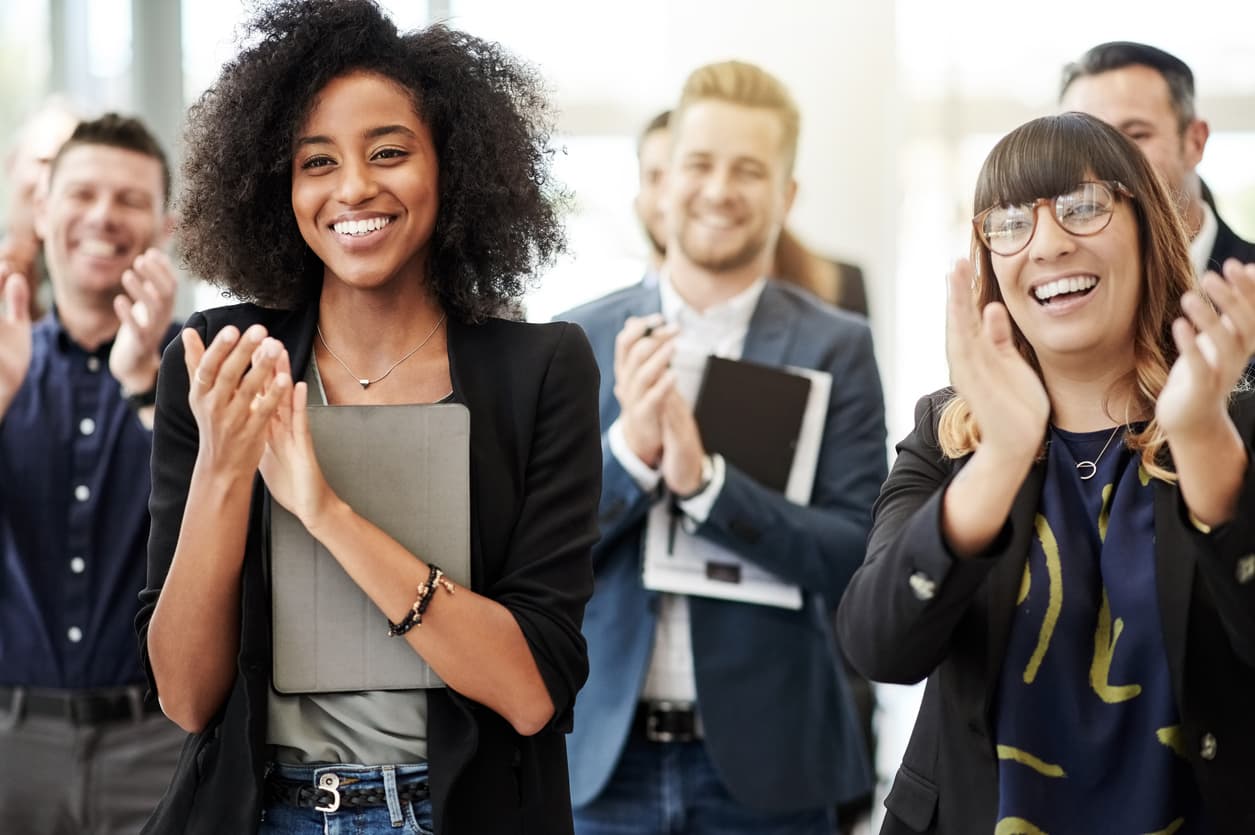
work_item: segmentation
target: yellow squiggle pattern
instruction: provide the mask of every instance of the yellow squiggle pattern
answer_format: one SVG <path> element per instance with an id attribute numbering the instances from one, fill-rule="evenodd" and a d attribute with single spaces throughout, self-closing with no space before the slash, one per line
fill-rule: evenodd
<path id="1" fill-rule="evenodd" d="M 1022 764 L 1047 777 L 1058 778 L 1066 777 L 1064 770 L 1060 765 L 1048 763 L 1033 755 L 1020 749 L 1000 744 L 996 748 L 999 759 L 1010 760 Z"/>
<path id="2" fill-rule="evenodd" d="M 1048 585 L 1048 603 L 1037 645 L 1024 672 L 1023 679 L 1026 684 L 1031 684 L 1035 679 L 1056 627 L 1063 601 L 1061 561 L 1057 541 L 1044 515 L 1038 514 L 1035 520 L 1035 527 L 1045 555 Z"/>
<path id="3" fill-rule="evenodd" d="M 1092 688 L 1102 701 L 1108 704 L 1114 704 L 1130 700 L 1140 695 L 1142 688 L 1139 684 L 1119 685 L 1111 685 L 1108 680 L 1117 642 L 1123 630 L 1123 618 L 1116 618 L 1113 623 L 1108 595 L 1104 587 L 1101 607 L 1098 615 L 1093 656 L 1090 671 L 1090 683 Z"/>
<path id="4" fill-rule="evenodd" d="M 1017 599 L 1017 606 L 1023 604 L 1029 595 L 1031 587 L 1031 576 L 1030 565 L 1026 562 L 1019 592 Z"/>
<path id="5" fill-rule="evenodd" d="M 1007 817 L 997 822 L 994 835 L 1049 835 L 1046 832 L 1025 819 L 1017 817 Z"/>
<path id="6" fill-rule="evenodd" d="M 1150 483 L 1151 477 L 1143 464 L 1139 464 L 1138 475 L 1141 486 L 1145 487 Z"/>
<path id="7" fill-rule="evenodd" d="M 1183 758 L 1186 758 L 1185 747 L 1181 725 L 1176 725 L 1161 728 L 1156 731 L 1156 737 L 1161 744 L 1171 749 L 1174 753 Z"/>
<path id="8" fill-rule="evenodd" d="M 1148 833 L 1148 835 L 1174 835 L 1185 823 L 1185 818 L 1178 818 L 1171 823 L 1168 827 L 1153 833 Z"/>
<path id="9" fill-rule="evenodd" d="M 1103 488 L 1102 495 L 1103 502 L 1098 519 L 1098 528 L 1100 536 L 1100 541 L 1105 542 L 1109 523 L 1111 508 L 1111 498 L 1113 491 L 1114 484 L 1108 484 Z"/>

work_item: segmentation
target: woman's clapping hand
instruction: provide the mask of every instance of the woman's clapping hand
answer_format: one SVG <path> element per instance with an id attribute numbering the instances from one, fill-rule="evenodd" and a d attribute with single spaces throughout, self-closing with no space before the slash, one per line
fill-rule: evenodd
<path id="1" fill-rule="evenodd" d="M 198 460 L 215 472 L 252 477 L 258 466 L 266 441 L 268 424 L 280 402 L 291 394 L 292 386 L 285 349 L 278 340 L 268 337 L 264 326 L 254 325 L 242 334 L 233 326 L 224 327 L 206 348 L 197 332 L 189 328 L 181 332 L 189 381 L 189 404 L 200 431 L 200 446 Z"/>

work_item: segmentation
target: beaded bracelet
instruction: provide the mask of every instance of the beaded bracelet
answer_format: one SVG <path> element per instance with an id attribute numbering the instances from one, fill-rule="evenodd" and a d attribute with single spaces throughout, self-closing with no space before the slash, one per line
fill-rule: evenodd
<path id="1" fill-rule="evenodd" d="M 438 587 L 444 587 L 449 594 L 454 594 L 455 587 L 442 570 L 437 566 L 431 563 L 427 579 L 416 588 L 417 595 L 414 603 L 403 619 L 398 623 L 389 622 L 388 635 L 392 637 L 404 635 L 414 627 L 422 625 L 422 619 Z"/>

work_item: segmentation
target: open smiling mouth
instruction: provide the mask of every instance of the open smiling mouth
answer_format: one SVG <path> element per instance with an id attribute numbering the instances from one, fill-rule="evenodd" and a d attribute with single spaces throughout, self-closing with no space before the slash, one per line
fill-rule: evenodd
<path id="1" fill-rule="evenodd" d="M 95 238 L 79 241 L 78 250 L 85 255 L 94 258 L 108 259 L 116 257 L 122 254 L 123 249 L 121 245 Z"/>
<path id="2" fill-rule="evenodd" d="M 343 221 L 332 224 L 332 228 L 336 233 L 350 237 L 364 237 L 385 228 L 395 219 L 390 216 L 383 216 L 360 220 Z"/>
<path id="3" fill-rule="evenodd" d="M 1048 282 L 1033 288 L 1032 295 L 1040 305 L 1045 306 L 1080 298 L 1092 292 L 1099 282 L 1098 278 L 1094 276 L 1074 276 L 1059 279 Z"/>

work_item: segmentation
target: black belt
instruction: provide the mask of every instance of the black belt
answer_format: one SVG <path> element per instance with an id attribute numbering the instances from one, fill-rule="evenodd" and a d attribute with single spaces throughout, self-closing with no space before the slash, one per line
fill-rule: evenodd
<path id="1" fill-rule="evenodd" d="M 638 704 L 632 726 L 632 735 L 649 742 L 662 743 L 692 742 L 699 739 L 703 736 L 701 721 L 694 704 L 686 702 L 654 701 L 643 701 Z"/>
<path id="2" fill-rule="evenodd" d="M 10 707 L 27 716 L 59 718 L 78 725 L 93 725 L 122 721 L 138 721 L 146 715 L 160 713 L 160 708 L 155 702 L 144 700 L 144 687 L 137 685 L 128 687 L 76 690 L 0 687 L 0 708 Z"/>
<path id="3" fill-rule="evenodd" d="M 384 787 L 356 788 L 346 787 L 337 780 L 328 780 L 329 775 L 323 774 L 319 783 L 327 788 L 322 788 L 299 782 L 272 777 L 267 780 L 265 786 L 267 801 L 307 808 L 315 808 L 321 811 L 333 812 L 343 807 L 380 807 L 389 804 Z M 430 791 L 426 782 L 398 786 L 397 795 L 399 800 L 413 802 L 427 800 Z"/>

